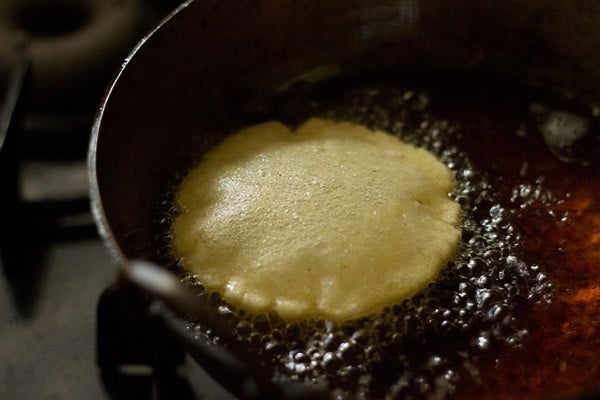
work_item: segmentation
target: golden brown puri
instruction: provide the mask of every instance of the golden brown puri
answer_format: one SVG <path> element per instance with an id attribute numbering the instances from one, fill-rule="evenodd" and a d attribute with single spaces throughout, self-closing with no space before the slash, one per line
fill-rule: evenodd
<path id="1" fill-rule="evenodd" d="M 454 177 L 449 169 L 428 152 L 404 143 L 394 136 L 351 123 L 311 119 L 292 132 L 280 122 L 267 122 L 246 128 L 228 137 L 204 157 L 198 166 L 190 171 L 176 194 L 176 206 L 180 213 L 172 225 L 173 252 L 207 289 L 220 292 L 228 302 L 252 312 L 274 310 L 285 319 L 320 317 L 339 321 L 365 315 L 409 297 L 433 280 L 456 249 L 459 239 L 460 207 L 448 197 L 454 186 Z"/>

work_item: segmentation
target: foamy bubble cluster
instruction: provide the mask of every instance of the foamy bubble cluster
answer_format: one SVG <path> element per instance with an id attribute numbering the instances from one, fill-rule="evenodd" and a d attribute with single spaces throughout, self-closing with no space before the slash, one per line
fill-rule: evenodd
<path id="1" fill-rule="evenodd" d="M 490 349 L 500 346 L 520 347 L 528 333 L 518 318 L 524 302 L 549 301 L 551 292 L 548 278 L 535 266 L 521 259 L 521 236 L 513 221 L 515 210 L 525 208 L 536 201 L 548 201 L 549 194 L 542 185 L 532 186 L 523 185 L 513 188 L 509 209 L 502 205 L 493 181 L 474 167 L 464 152 L 453 144 L 462 129 L 458 123 L 435 117 L 429 110 L 430 99 L 427 94 L 390 87 L 374 87 L 364 86 L 351 89 L 334 100 L 314 98 L 305 109 L 283 110 L 283 119 L 292 126 L 312 116 L 351 121 L 393 133 L 406 141 L 431 151 L 455 173 L 457 184 L 452 196 L 463 208 L 462 241 L 456 256 L 445 268 L 437 280 L 411 299 L 385 308 L 379 314 L 338 324 L 322 320 L 287 323 L 274 314 L 253 316 L 229 306 L 217 296 L 203 296 L 231 321 L 238 338 L 275 365 L 275 380 L 314 381 L 326 380 L 332 390 L 332 398 L 417 398 L 442 399 L 455 391 L 455 384 L 466 375 L 477 382 L 479 372 L 475 363 Z M 203 327 L 196 326 L 197 333 L 212 336 Z"/>

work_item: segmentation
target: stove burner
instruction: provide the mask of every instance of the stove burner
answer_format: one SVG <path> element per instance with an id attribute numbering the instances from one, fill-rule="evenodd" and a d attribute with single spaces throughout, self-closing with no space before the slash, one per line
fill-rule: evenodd
<path id="1" fill-rule="evenodd" d="M 32 1 L 24 2 L 20 9 L 17 10 L 17 21 L 19 25 L 33 37 L 44 37 L 57 36 L 71 33 L 85 26 L 90 20 L 91 14 L 87 4 L 73 0 L 61 0 L 53 1 L 48 0 L 44 1 Z"/>
<path id="2" fill-rule="evenodd" d="M 119 63 L 142 35 L 149 30 L 166 11 L 166 4 L 136 0 L 107 1 L 103 0 L 7 0 L 0 3 L 0 59 L 13 58 L 16 53 L 23 55 L 32 64 L 31 84 L 28 102 L 29 111 L 44 114 L 50 110 L 63 112 L 67 109 L 95 108 L 102 93 Z"/>

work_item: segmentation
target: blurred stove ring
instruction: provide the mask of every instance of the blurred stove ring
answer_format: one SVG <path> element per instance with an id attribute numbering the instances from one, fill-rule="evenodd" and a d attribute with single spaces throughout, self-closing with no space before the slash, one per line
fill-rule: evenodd
<path id="1" fill-rule="evenodd" d="M 0 3 L 0 58 L 11 57 L 15 51 L 22 52 L 31 63 L 30 102 L 29 106 L 34 109 L 77 107 L 86 102 L 86 95 L 90 102 L 96 103 L 109 79 L 127 53 L 143 33 L 158 21 L 158 10 L 149 10 L 148 2 L 141 0 L 7 0 Z"/>

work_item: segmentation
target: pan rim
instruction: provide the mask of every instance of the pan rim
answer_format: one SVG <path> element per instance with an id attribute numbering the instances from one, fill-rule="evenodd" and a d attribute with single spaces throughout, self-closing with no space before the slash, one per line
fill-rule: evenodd
<path id="1" fill-rule="evenodd" d="M 98 180 L 97 161 L 97 150 L 104 112 L 111 97 L 112 92 L 119 82 L 122 76 L 132 60 L 144 45 L 166 24 L 196 0 L 187 0 L 174 9 L 146 34 L 142 37 L 125 58 L 108 85 L 101 99 L 95 115 L 88 146 L 87 157 L 87 172 L 89 184 L 90 209 L 99 235 L 113 260 L 119 265 L 123 265 L 127 262 L 128 258 L 122 250 L 111 228 L 103 206 L 101 190 Z"/>

